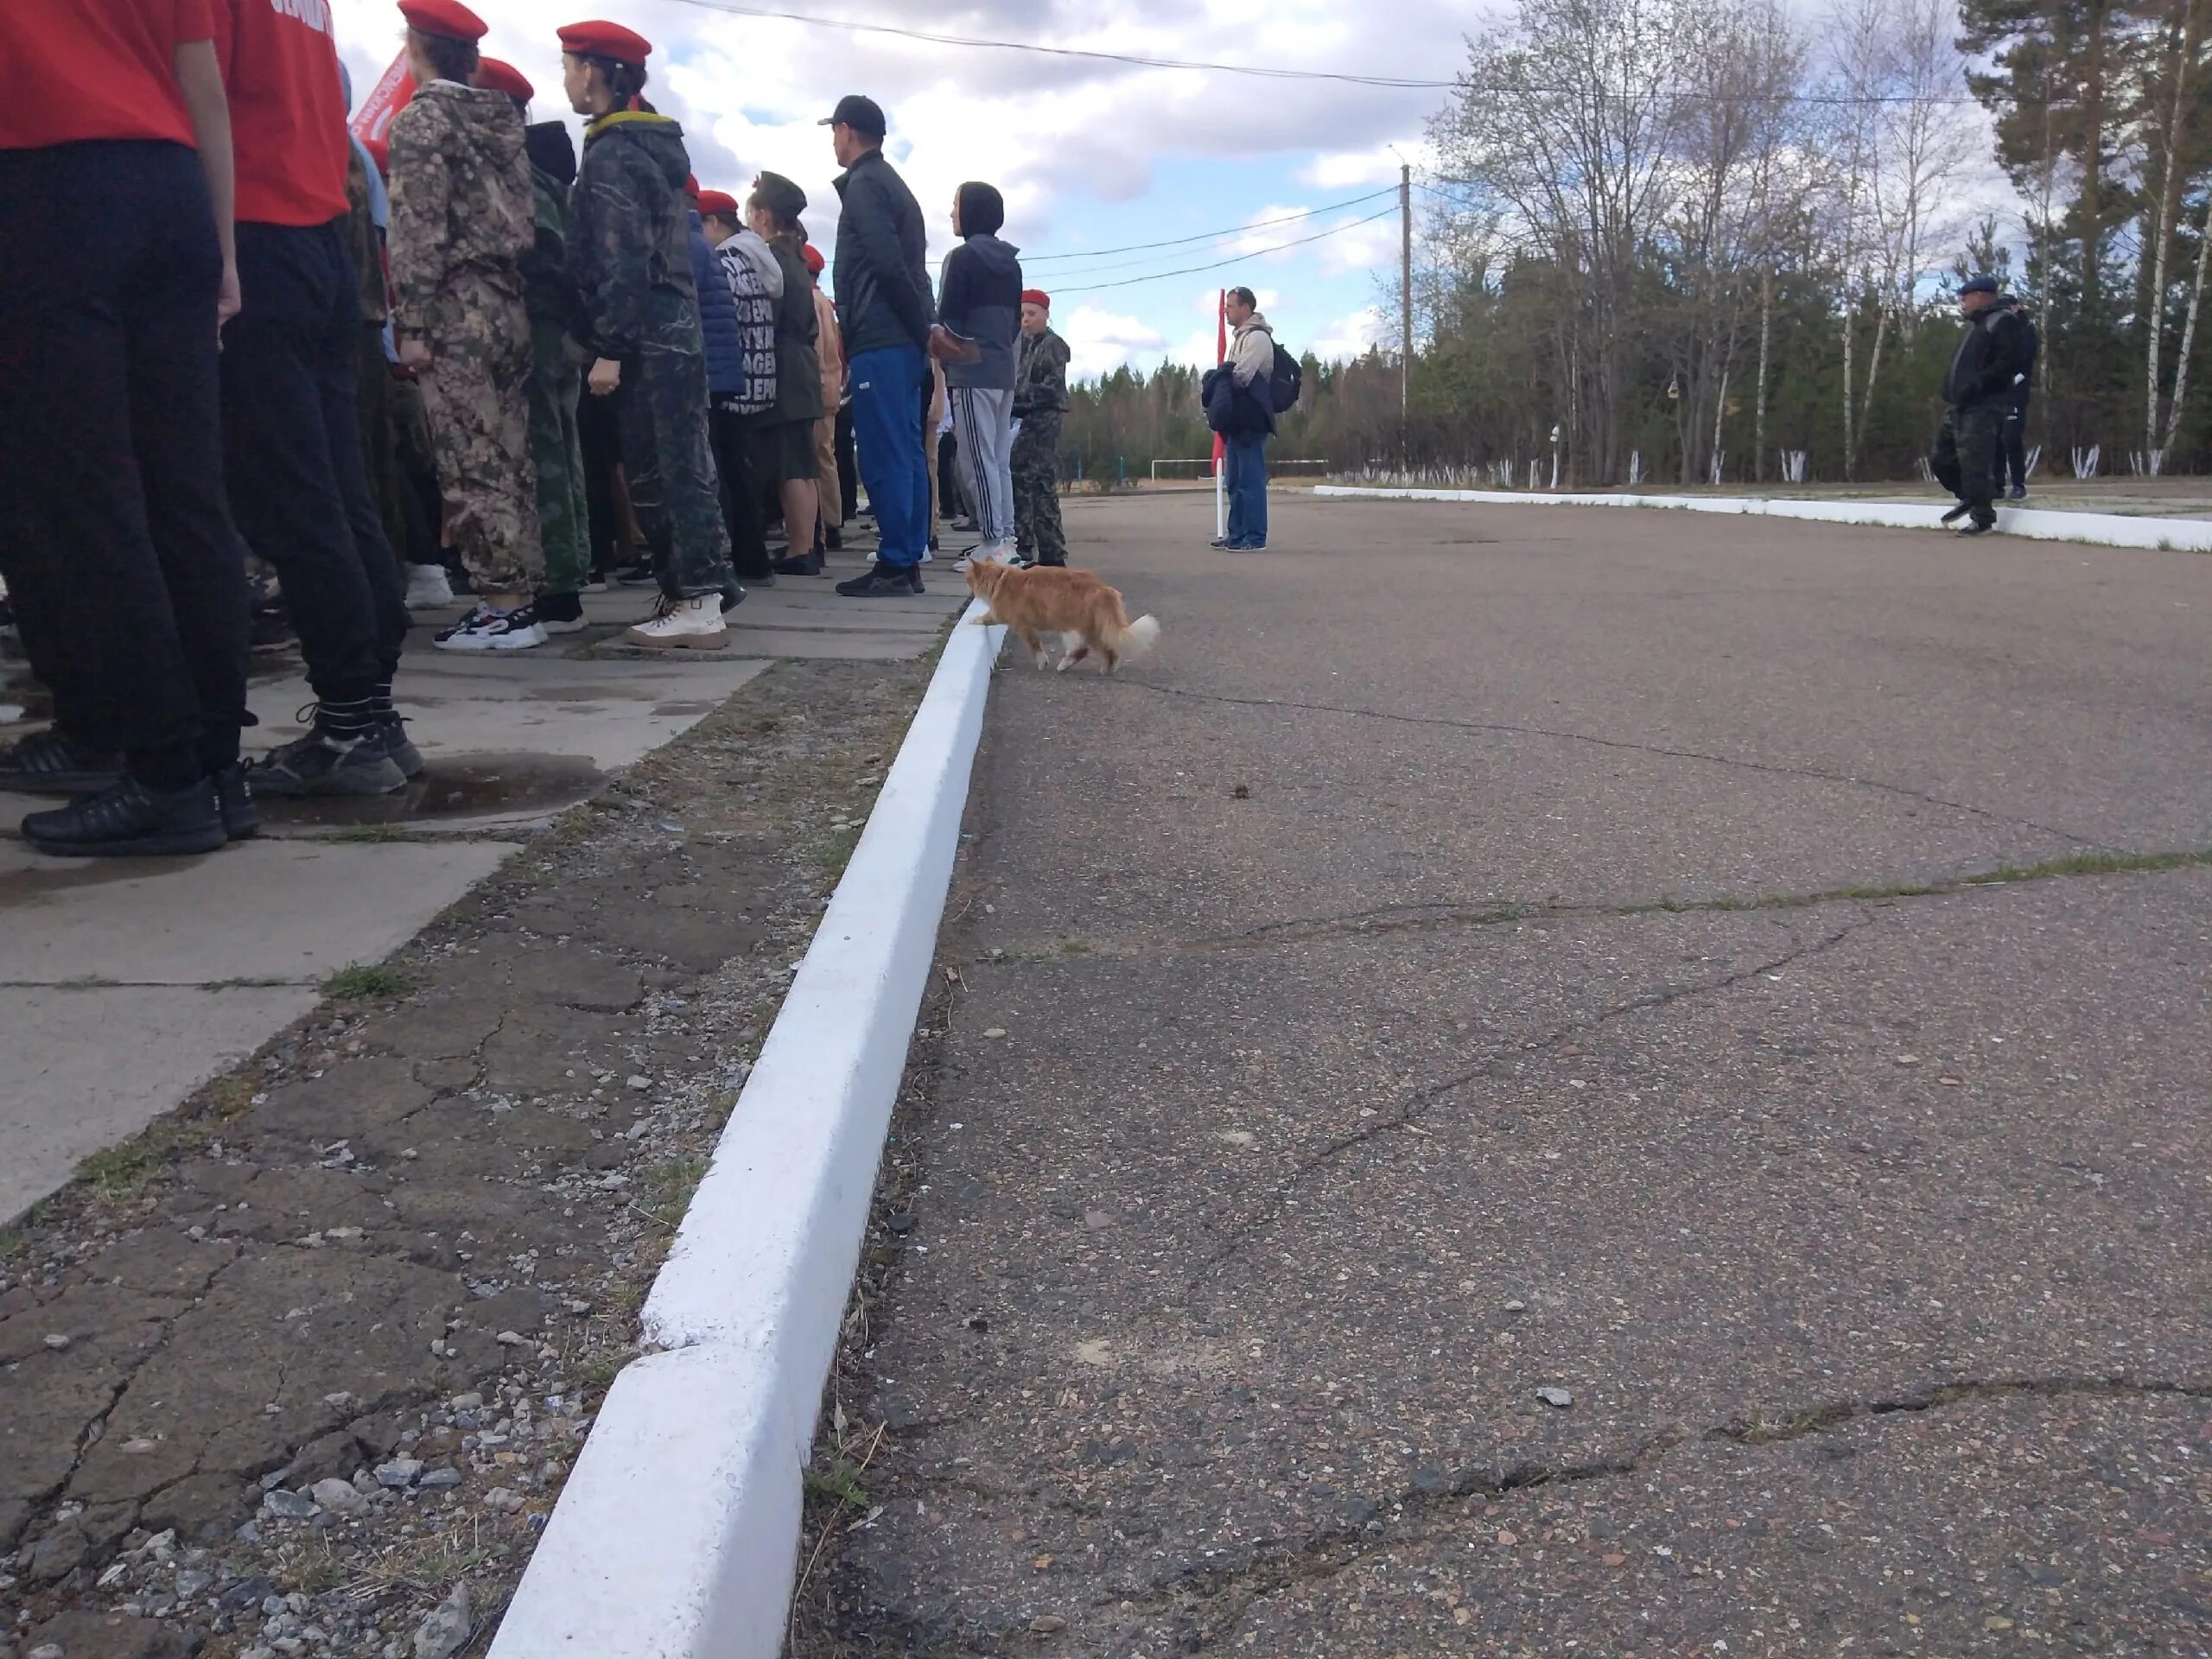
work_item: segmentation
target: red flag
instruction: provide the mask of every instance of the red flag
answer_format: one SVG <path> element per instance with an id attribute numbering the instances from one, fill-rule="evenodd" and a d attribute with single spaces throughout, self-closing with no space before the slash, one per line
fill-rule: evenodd
<path id="1" fill-rule="evenodd" d="M 410 102 L 416 88 L 404 51 L 394 60 L 363 101 L 350 122 L 351 130 L 374 157 L 380 168 L 387 167 L 386 149 L 389 127 L 395 116 Z"/>
<path id="2" fill-rule="evenodd" d="M 1227 362 L 1228 337 L 1225 316 L 1226 289 L 1217 293 L 1217 365 Z M 1225 442 L 1223 435 L 1217 432 L 1213 436 L 1212 463 L 1214 476 L 1221 476 L 1225 452 Z"/>

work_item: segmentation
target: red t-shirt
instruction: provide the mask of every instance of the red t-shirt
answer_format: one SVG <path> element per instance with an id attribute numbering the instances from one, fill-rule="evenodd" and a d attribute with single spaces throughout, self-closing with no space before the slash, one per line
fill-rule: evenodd
<path id="1" fill-rule="evenodd" d="M 238 221 L 300 227 L 324 224 L 348 213 L 346 183 L 350 147 L 329 0 L 213 0 L 216 43 L 228 91 L 233 138 Z"/>
<path id="2" fill-rule="evenodd" d="M 186 107 L 175 79 L 174 58 L 178 44 L 212 38 L 207 0 L 1 0 L 0 37 L 0 149 L 27 149 L 86 140 L 164 140 L 192 146 L 194 141 Z"/>

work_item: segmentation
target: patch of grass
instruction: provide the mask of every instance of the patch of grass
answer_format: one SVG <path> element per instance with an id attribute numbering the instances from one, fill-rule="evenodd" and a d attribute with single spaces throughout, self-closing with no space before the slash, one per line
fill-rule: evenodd
<path id="1" fill-rule="evenodd" d="M 626 1349 L 606 1348 L 592 1352 L 573 1371 L 579 1391 L 595 1399 L 601 1396 L 632 1357 Z"/>
<path id="2" fill-rule="evenodd" d="M 696 1155 L 671 1160 L 646 1171 L 639 1183 L 638 1207 L 672 1230 L 680 1221 L 709 1166 L 706 1157 Z"/>
<path id="3" fill-rule="evenodd" d="M 254 1091 L 254 1084 L 243 1076 L 232 1074 L 214 1079 L 200 1092 L 198 1103 L 202 1116 L 219 1121 L 235 1119 L 250 1107 Z"/>
<path id="4" fill-rule="evenodd" d="M 143 1192 L 163 1161 L 162 1150 L 143 1137 L 91 1154 L 79 1163 L 76 1178 L 105 1197 L 120 1198 L 134 1197 Z"/>
<path id="5" fill-rule="evenodd" d="M 13 1262 L 28 1254 L 29 1247 L 28 1241 L 18 1230 L 0 1228 L 0 1263 Z"/>
<path id="6" fill-rule="evenodd" d="M 399 842 L 410 839 L 409 832 L 401 826 L 385 824 L 365 824 L 346 828 L 331 835 L 326 838 L 335 842 L 356 843 L 382 843 Z"/>
<path id="7" fill-rule="evenodd" d="M 372 1000 L 404 995 L 413 988 L 413 982 L 406 973 L 386 965 L 353 963 L 330 975 L 321 985 L 321 995 L 333 1001 Z"/>
<path id="8" fill-rule="evenodd" d="M 864 1511 L 868 1504 L 868 1494 L 861 1481 L 861 1466 L 841 1456 L 824 1465 L 806 1470 L 803 1486 L 807 1497 Z"/>

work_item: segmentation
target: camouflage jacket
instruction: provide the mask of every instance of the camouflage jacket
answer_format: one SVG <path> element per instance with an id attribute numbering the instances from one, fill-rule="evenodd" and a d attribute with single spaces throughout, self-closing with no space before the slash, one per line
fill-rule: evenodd
<path id="1" fill-rule="evenodd" d="M 599 118 L 588 128 L 573 199 L 569 264 L 579 304 L 571 331 L 590 355 L 617 359 L 634 359 L 643 348 L 704 354 L 690 247 L 688 204 L 683 189 L 690 168 L 677 123 L 646 111 L 618 111 Z"/>
<path id="2" fill-rule="evenodd" d="M 521 118 L 505 93 L 440 80 L 420 92 L 391 123 L 389 137 L 390 222 L 387 242 L 398 330 L 410 336 L 448 337 L 464 325 L 474 295 L 487 283 L 505 299 L 523 292 L 519 262 L 536 240 L 535 207 Z"/>
<path id="3" fill-rule="evenodd" d="M 1063 339 L 1048 327 L 1039 334 L 1020 335 L 1013 412 L 1019 417 L 1065 411 L 1069 407 L 1066 378 L 1071 359 L 1069 348 Z"/>

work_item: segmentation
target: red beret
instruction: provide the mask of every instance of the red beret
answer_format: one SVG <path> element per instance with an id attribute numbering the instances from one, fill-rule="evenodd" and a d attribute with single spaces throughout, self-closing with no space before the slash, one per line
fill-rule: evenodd
<path id="1" fill-rule="evenodd" d="M 696 205 L 701 194 L 701 188 L 695 175 L 689 175 L 685 181 L 684 187 L 685 194 Z"/>
<path id="2" fill-rule="evenodd" d="M 527 103 L 534 98 L 534 89 L 531 82 L 511 65 L 499 60 L 481 58 L 474 84 L 481 88 L 498 91 Z"/>
<path id="3" fill-rule="evenodd" d="M 735 198 L 728 193 L 717 190 L 701 190 L 696 196 L 696 207 L 702 216 L 718 216 L 734 220 L 741 217 Z"/>
<path id="4" fill-rule="evenodd" d="M 811 273 L 819 276 L 824 269 L 824 257 L 814 245 L 809 243 L 802 245 L 800 251 L 803 261 Z"/>
<path id="5" fill-rule="evenodd" d="M 476 14 L 457 0 L 399 0 L 398 8 L 409 26 L 421 34 L 473 42 L 482 39 L 487 32 L 487 26 Z"/>
<path id="6" fill-rule="evenodd" d="M 1039 289 L 1032 289 L 1023 290 L 1020 296 L 1021 302 L 1026 304 L 1034 304 L 1046 310 L 1050 310 L 1051 302 L 1048 294 Z"/>
<path id="7" fill-rule="evenodd" d="M 593 21 L 564 26 L 556 32 L 564 50 L 575 54 L 606 57 L 622 63 L 643 66 L 652 49 L 651 43 L 634 31 L 612 22 Z"/>

